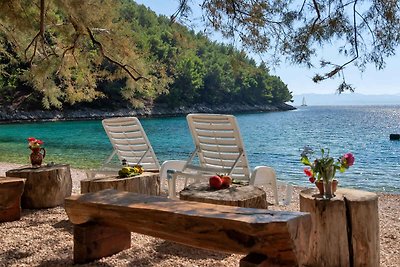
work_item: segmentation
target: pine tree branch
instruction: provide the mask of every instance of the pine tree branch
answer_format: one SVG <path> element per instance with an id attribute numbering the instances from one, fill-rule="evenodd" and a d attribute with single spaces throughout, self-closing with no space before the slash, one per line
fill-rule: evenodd
<path id="1" fill-rule="evenodd" d="M 96 39 L 93 34 L 89 27 L 86 27 L 86 29 L 92 42 L 99 48 L 99 50 L 103 57 L 112 63 L 123 69 L 134 81 L 138 81 L 142 79 L 149 81 L 146 77 L 143 76 L 134 68 L 132 66 L 123 64 L 115 60 L 110 57 L 105 53 L 104 48 L 101 42 L 97 40 Z M 133 71 L 140 76 L 136 77 L 135 77 L 131 71 L 130 72 L 129 68 L 133 70 Z"/>
<path id="2" fill-rule="evenodd" d="M 29 64 L 32 65 L 33 60 L 36 54 L 37 48 L 38 39 L 41 38 L 43 43 L 44 43 L 45 22 L 45 0 L 40 0 L 40 26 L 39 31 L 32 40 L 26 48 L 24 52 L 25 58 L 26 61 L 27 59 L 27 53 L 33 44 L 34 44 L 33 52 L 31 57 L 29 61 Z"/>

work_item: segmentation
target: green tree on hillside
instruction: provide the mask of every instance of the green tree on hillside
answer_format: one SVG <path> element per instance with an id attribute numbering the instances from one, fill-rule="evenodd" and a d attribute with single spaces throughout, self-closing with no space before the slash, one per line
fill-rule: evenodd
<path id="1" fill-rule="evenodd" d="M 30 103 L 30 107 L 42 105 L 46 108 L 60 108 L 89 102 L 92 107 L 111 108 L 131 106 L 136 107 L 166 103 L 172 107 L 187 106 L 201 103 L 211 105 L 230 103 L 265 104 L 291 101 L 291 94 L 278 77 L 277 89 L 270 86 L 268 69 L 259 66 L 243 52 L 231 46 L 212 42 L 201 33 L 195 33 L 163 16 L 158 16 L 147 8 L 128 0 L 91 0 L 87 1 L 69 0 L 54 1 L 50 0 L 8 0 L 0 3 L 3 12 L 0 15 L 0 53 L 2 57 L 0 61 L 0 91 L 4 102 L 11 102 L 16 107 Z"/>

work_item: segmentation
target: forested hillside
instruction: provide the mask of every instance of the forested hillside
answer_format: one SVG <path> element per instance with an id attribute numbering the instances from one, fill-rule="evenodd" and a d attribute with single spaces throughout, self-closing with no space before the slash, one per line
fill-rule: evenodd
<path id="1" fill-rule="evenodd" d="M 24 7 L 12 7 L 2 4 L 1 8 L 9 13 L 0 17 L 0 104 L 4 106 L 12 106 L 17 109 L 45 109 L 80 108 L 85 107 L 109 109 L 125 107 L 141 108 L 145 106 L 160 105 L 171 107 L 191 106 L 196 104 L 217 105 L 226 103 L 254 105 L 277 104 L 290 101 L 292 96 L 286 85 L 279 78 L 270 74 L 265 64 L 258 64 L 244 53 L 229 45 L 213 42 L 201 33 L 196 33 L 176 23 L 171 23 L 169 18 L 157 15 L 145 7 L 128 0 L 110 1 L 108 7 L 103 0 L 92 1 L 91 6 L 87 6 L 89 1 L 63 1 L 63 6 L 57 2 L 47 6 L 46 21 L 46 30 L 43 34 L 43 51 L 35 36 L 35 22 L 39 20 L 40 10 L 29 1 L 21 1 Z M 22 34 L 11 31 L 12 18 Z M 79 32 L 79 23 L 90 25 Z M 131 79 L 134 75 L 127 75 L 124 67 L 139 78 Z M 80 8 L 85 13 L 79 14 L 73 13 Z M 74 18 L 79 15 L 85 18 L 80 21 Z M 94 5 L 105 10 L 92 9 Z M 30 17 L 38 19 L 26 22 Z"/>

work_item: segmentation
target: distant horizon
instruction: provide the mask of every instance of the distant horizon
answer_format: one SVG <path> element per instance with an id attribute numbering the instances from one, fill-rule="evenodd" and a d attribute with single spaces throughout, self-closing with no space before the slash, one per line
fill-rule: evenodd
<path id="1" fill-rule="evenodd" d="M 355 93 L 330 94 L 328 93 L 313 93 L 293 94 L 293 102 L 287 102 L 294 107 L 301 106 L 303 97 L 304 97 L 307 105 L 308 106 L 333 105 L 400 105 L 400 94 L 364 94 L 355 92 Z"/>
<path id="2" fill-rule="evenodd" d="M 355 95 L 372 96 L 400 96 L 400 92 L 398 93 L 387 93 L 371 94 L 354 92 L 346 92 L 339 94 L 335 92 L 329 93 L 331 92 L 326 92 L 318 93 L 312 92 L 310 93 L 303 93 L 293 94 L 293 96 L 306 95 L 336 95 L 340 96 L 341 95 Z"/>

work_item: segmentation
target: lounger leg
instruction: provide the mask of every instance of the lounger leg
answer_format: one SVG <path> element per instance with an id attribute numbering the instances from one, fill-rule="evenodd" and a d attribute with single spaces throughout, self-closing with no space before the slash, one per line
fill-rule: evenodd
<path id="1" fill-rule="evenodd" d="M 176 199 L 176 183 L 177 175 L 176 170 L 167 170 L 168 189 L 168 197 L 172 199 Z"/>
<path id="2" fill-rule="evenodd" d="M 129 231 L 122 229 L 103 226 L 93 223 L 86 223 L 81 225 L 74 225 L 74 263 L 84 263 L 115 254 L 123 250 L 130 248 L 131 244 L 131 235 Z"/>

